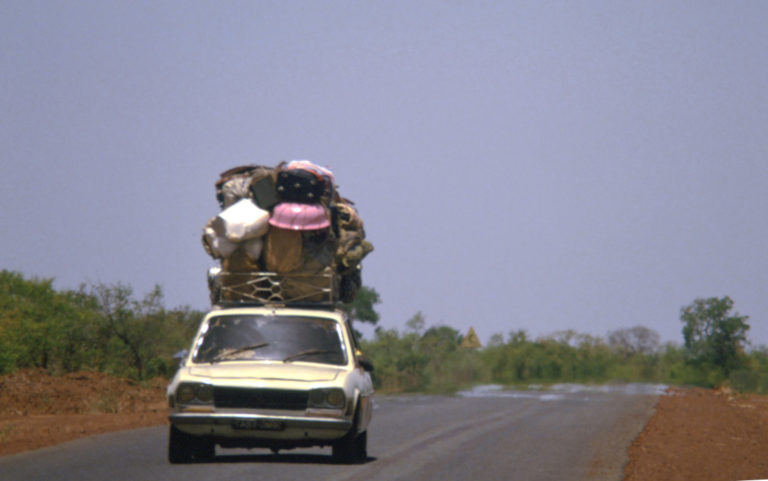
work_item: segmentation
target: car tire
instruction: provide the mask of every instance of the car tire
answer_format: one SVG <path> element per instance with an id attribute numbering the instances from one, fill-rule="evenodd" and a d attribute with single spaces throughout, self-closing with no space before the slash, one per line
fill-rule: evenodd
<path id="1" fill-rule="evenodd" d="M 366 431 L 353 437 L 343 439 L 332 446 L 332 456 L 337 460 L 342 462 L 359 463 L 365 461 L 367 458 L 367 431 Z"/>
<path id="2" fill-rule="evenodd" d="M 213 458 L 215 455 L 215 445 L 211 439 L 204 437 L 194 436 L 184 433 L 171 425 L 169 434 L 168 453 L 168 461 L 172 464 L 188 463 L 197 460 L 204 460 Z"/>

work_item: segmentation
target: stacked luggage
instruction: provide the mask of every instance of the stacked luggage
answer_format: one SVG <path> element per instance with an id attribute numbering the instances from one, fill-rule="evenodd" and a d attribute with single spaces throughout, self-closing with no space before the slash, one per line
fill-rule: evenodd
<path id="1" fill-rule="evenodd" d="M 332 171 L 308 161 L 281 162 L 274 168 L 256 165 L 237 167 L 223 172 L 215 185 L 221 212 L 204 226 L 202 240 L 204 249 L 221 264 L 209 272 L 209 285 L 212 303 L 237 302 L 279 303 L 283 304 L 352 302 L 361 286 L 361 261 L 374 247 L 366 240 L 363 223 L 353 203 L 339 195 Z"/>

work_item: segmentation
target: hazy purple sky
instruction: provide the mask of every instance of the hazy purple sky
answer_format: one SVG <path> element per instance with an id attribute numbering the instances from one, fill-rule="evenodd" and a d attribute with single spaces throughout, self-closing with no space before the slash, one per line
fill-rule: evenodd
<path id="1" fill-rule="evenodd" d="M 525 329 L 535 337 L 567 328 L 603 337 L 611 330 L 642 324 L 658 331 L 664 340 L 682 341 L 679 309 L 699 297 L 731 296 L 739 313 L 750 316 L 754 344 L 768 344 L 768 222 L 768 1 L 557 2 L 399 1 L 85 2 L 3 0 L 0 5 L 0 267 L 55 280 L 57 288 L 75 288 L 82 282 L 128 283 L 142 297 L 156 282 L 164 288 L 167 306 L 209 307 L 204 273 L 213 263 L 199 243 L 203 223 L 218 211 L 213 184 L 222 170 L 247 163 L 272 165 L 283 159 L 308 159 L 333 168 L 342 194 L 356 201 L 376 250 L 364 262 L 364 281 L 381 293 L 382 327 L 403 329 L 410 316 L 421 310 L 429 324 L 445 323 L 464 332 L 473 325 L 484 342 L 493 334 Z"/>

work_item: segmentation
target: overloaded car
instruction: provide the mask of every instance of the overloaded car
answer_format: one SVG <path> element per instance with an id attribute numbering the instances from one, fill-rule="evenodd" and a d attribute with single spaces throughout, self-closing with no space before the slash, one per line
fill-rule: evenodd
<path id="1" fill-rule="evenodd" d="M 167 390 L 170 426 L 168 456 L 170 463 L 183 463 L 214 458 L 216 447 L 269 448 L 276 454 L 279 450 L 313 446 L 331 446 L 333 457 L 343 462 L 360 462 L 367 458 L 367 429 L 371 418 L 373 388 L 370 373 L 374 367 L 360 354 L 347 314 L 341 310 L 261 306 L 216 308 L 205 316 L 189 351 Z"/>

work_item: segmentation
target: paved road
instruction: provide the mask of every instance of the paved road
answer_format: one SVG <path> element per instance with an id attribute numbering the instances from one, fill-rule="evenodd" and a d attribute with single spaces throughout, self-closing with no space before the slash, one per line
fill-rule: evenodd
<path id="1" fill-rule="evenodd" d="M 58 480 L 168 480 L 213 479 L 217 481 L 253 479 L 286 480 L 441 480 L 620 480 L 627 447 L 648 419 L 657 398 L 652 392 L 601 392 L 566 388 L 556 392 L 511 392 L 496 390 L 482 390 L 455 397 L 412 396 L 398 397 L 378 397 L 369 436 L 369 460 L 361 465 L 333 464 L 329 448 L 287 451 L 274 455 L 266 450 L 218 450 L 215 461 L 200 464 L 171 466 L 166 461 L 167 427 L 148 428 L 92 437 L 28 453 L 0 458 L 0 481 Z"/>

